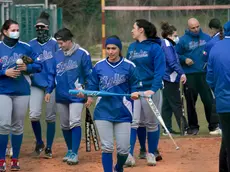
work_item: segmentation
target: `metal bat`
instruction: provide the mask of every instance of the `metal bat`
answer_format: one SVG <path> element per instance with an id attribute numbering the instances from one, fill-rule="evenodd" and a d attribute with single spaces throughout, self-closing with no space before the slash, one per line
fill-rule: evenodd
<path id="1" fill-rule="evenodd" d="M 89 113 L 87 112 L 89 112 L 88 108 L 86 108 L 86 112 L 85 125 L 85 131 L 86 145 L 86 152 L 90 152 L 91 150 L 91 144 L 90 133 L 91 135 L 90 130 L 90 119 L 91 117 Z"/>
<path id="2" fill-rule="evenodd" d="M 185 125 L 186 121 L 185 115 L 184 102 L 184 92 L 183 87 L 184 89 L 183 84 L 184 83 L 180 82 L 180 93 L 181 99 L 182 111 L 182 115 L 180 121 L 180 128 L 182 137 L 184 134 L 185 136 L 185 127 L 186 123 Z"/>
<path id="3" fill-rule="evenodd" d="M 100 149 L 99 144 L 98 137 L 97 135 L 95 126 L 91 117 L 91 116 L 90 112 L 88 108 L 86 108 L 86 114 L 88 115 L 86 115 L 88 119 L 89 123 L 89 126 L 90 132 L 89 132 L 92 137 L 94 145 L 95 150 L 98 151 Z"/>
<path id="4" fill-rule="evenodd" d="M 98 91 L 82 90 L 69 90 L 69 93 L 73 95 L 75 95 L 79 93 L 83 93 L 85 95 L 94 97 L 98 97 L 103 96 L 101 97 L 114 96 L 129 96 L 130 98 L 131 94 L 124 94 L 114 93 L 103 91 Z"/>
<path id="5" fill-rule="evenodd" d="M 99 144 L 98 138 L 95 126 L 92 119 L 90 112 L 88 108 L 86 108 L 86 113 L 88 114 L 90 125 L 90 131 L 93 141 L 95 150 L 98 151 L 100 149 Z"/>

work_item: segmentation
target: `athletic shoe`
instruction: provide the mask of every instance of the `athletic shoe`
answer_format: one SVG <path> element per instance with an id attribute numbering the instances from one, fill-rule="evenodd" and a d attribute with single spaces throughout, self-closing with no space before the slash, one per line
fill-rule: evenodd
<path id="1" fill-rule="evenodd" d="M 154 155 L 155 154 L 149 153 L 146 154 L 147 164 L 149 166 L 156 166 L 156 159 Z"/>
<path id="2" fill-rule="evenodd" d="M 125 163 L 126 168 L 127 167 L 131 167 L 135 166 L 135 161 L 134 157 L 130 154 L 129 154 L 127 159 Z"/>
<path id="3" fill-rule="evenodd" d="M 40 144 L 36 144 L 35 150 L 34 150 L 33 154 L 35 157 L 39 157 L 44 149 L 45 147 L 44 143 Z"/>
<path id="4" fill-rule="evenodd" d="M 46 148 L 45 151 L 44 158 L 49 159 L 53 158 L 52 157 L 52 150 L 50 148 Z"/>
<path id="5" fill-rule="evenodd" d="M 154 155 L 156 159 L 156 161 L 161 161 L 163 159 L 159 151 L 160 150 L 156 150 L 154 153 Z"/>
<path id="6" fill-rule="evenodd" d="M 77 154 L 72 152 L 70 155 L 70 156 L 67 161 L 67 164 L 70 165 L 74 165 L 78 164 L 79 160 L 78 159 L 78 155 Z"/>
<path id="7" fill-rule="evenodd" d="M 20 169 L 19 163 L 18 159 L 12 159 L 11 162 L 11 171 L 19 171 Z"/>
<path id="8" fill-rule="evenodd" d="M 197 135 L 199 132 L 199 128 L 192 128 L 194 129 L 188 128 L 187 133 L 189 135 Z"/>
<path id="9" fill-rule="evenodd" d="M 5 172 L 6 170 L 6 163 L 4 159 L 1 159 L 0 162 L 0 172 Z"/>
<path id="10" fill-rule="evenodd" d="M 168 131 L 172 134 L 170 135 L 174 135 L 175 134 L 176 135 L 181 133 L 179 132 L 177 132 L 173 130 Z M 168 136 L 168 134 L 165 129 L 162 134 L 164 136 Z"/>
<path id="11" fill-rule="evenodd" d="M 140 148 L 139 156 L 138 154 L 139 159 L 146 159 L 146 151 L 142 151 Z"/>
<path id="12" fill-rule="evenodd" d="M 68 151 L 64 157 L 63 158 L 63 162 L 67 162 L 67 161 L 70 157 L 71 153 L 72 155 L 72 150 L 68 150 Z"/>
<path id="13" fill-rule="evenodd" d="M 212 131 L 209 132 L 210 135 L 221 135 L 222 133 L 221 129 L 218 127 Z"/>

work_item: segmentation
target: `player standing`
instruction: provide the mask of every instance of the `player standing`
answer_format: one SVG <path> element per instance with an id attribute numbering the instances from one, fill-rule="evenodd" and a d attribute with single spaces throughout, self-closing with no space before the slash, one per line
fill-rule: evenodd
<path id="1" fill-rule="evenodd" d="M 11 170 L 16 171 L 20 170 L 19 162 L 18 159 L 22 142 L 23 135 L 24 121 L 25 116 L 28 108 L 30 91 L 30 82 L 29 78 L 24 75 L 41 71 L 42 66 L 36 61 L 37 55 L 33 52 L 31 47 L 27 44 L 19 41 L 19 26 L 17 22 L 12 20 L 6 20 L 2 27 L 2 33 L 4 34 L 4 38 L 0 45 L 0 107 L 1 111 L 0 112 L 0 172 L 6 171 L 5 153 L 7 147 L 8 137 L 11 132 L 11 140 L 13 151 L 13 155 L 11 161 Z M 23 56 L 27 56 L 31 58 L 35 62 L 27 65 L 21 59 Z M 20 61 L 20 64 L 16 65 L 16 61 Z"/>
<path id="2" fill-rule="evenodd" d="M 132 31 L 132 36 L 136 41 L 129 46 L 127 55 L 127 59 L 131 60 L 136 66 L 138 72 L 138 76 L 141 82 L 139 84 L 139 90 L 148 96 L 152 95 L 153 102 L 155 103 L 159 111 L 161 112 L 162 100 L 162 96 L 161 92 L 162 86 L 162 79 L 164 75 L 165 71 L 165 59 L 164 54 L 160 46 L 162 41 L 157 37 L 157 31 L 155 26 L 151 23 L 143 19 L 139 19 L 134 23 Z M 134 101 L 134 115 L 132 123 L 131 136 L 130 142 L 131 148 L 129 156 L 126 162 L 126 165 L 131 166 L 135 165 L 135 160 L 133 156 L 134 148 L 136 140 L 137 129 L 141 123 L 146 127 L 147 131 L 148 143 L 148 153 L 146 154 L 147 164 L 153 166 L 151 165 L 156 165 L 156 159 L 154 153 L 157 149 L 160 135 L 159 127 L 159 123 L 145 99 L 143 98 Z M 142 149 L 145 149 L 145 138 L 140 142 Z"/>
<path id="3" fill-rule="evenodd" d="M 113 172 L 113 156 L 112 154 L 114 150 L 114 136 L 115 136 L 117 148 L 117 162 L 114 168 L 114 172 L 123 172 L 123 166 L 127 158 L 129 153 L 130 141 L 130 132 L 132 117 L 132 104 L 129 98 L 118 96 L 113 96 L 109 97 L 99 97 L 94 111 L 94 119 L 97 127 L 101 142 L 102 148 L 102 161 L 104 172 Z M 122 44 L 120 40 L 117 36 L 112 36 L 106 39 L 106 50 L 108 57 L 105 59 L 100 61 L 94 66 L 90 81 L 88 85 L 88 90 L 100 91 L 104 91 L 116 93 L 127 94 L 133 93 L 131 98 L 138 98 L 138 92 L 135 92 L 137 87 L 138 81 L 136 77 L 136 72 L 135 65 L 130 61 L 121 56 L 121 52 L 122 48 Z"/>
<path id="4" fill-rule="evenodd" d="M 71 89 L 75 89 L 79 84 L 83 85 L 88 82 L 88 78 L 91 72 L 92 67 L 91 58 L 88 52 L 73 41 L 73 35 L 70 30 L 64 28 L 56 32 L 54 36 L 58 43 L 61 49 L 55 53 L 56 66 L 55 64 L 56 72 L 55 78 L 56 82 L 56 96 L 57 110 L 60 115 L 60 121 L 62 130 L 67 147 L 68 151 L 63 159 L 63 161 L 70 165 L 74 165 L 79 162 L 78 157 L 78 150 L 80 145 L 81 139 L 81 116 L 85 100 L 84 98 L 79 98 L 74 96 L 70 96 L 69 91 Z M 45 101 L 49 102 L 51 96 L 48 92 L 45 97 Z M 88 104 L 93 100 L 89 98 L 86 104 Z M 52 90 L 54 88 L 48 88 Z"/>
<path id="5" fill-rule="evenodd" d="M 34 152 L 35 156 L 39 156 L 44 148 L 44 143 L 42 139 L 42 132 L 41 128 L 40 119 L 42 111 L 43 100 L 46 93 L 51 93 L 51 99 L 49 103 L 46 103 L 46 121 L 47 125 L 46 140 L 47 142 L 45 152 L 45 158 L 52 158 L 52 146 L 55 134 L 55 123 L 56 115 L 55 96 L 55 92 L 49 89 L 49 85 L 53 85 L 54 81 L 55 67 L 54 69 L 55 63 L 54 54 L 59 48 L 56 40 L 50 36 L 49 29 L 50 22 L 49 21 L 49 14 L 43 11 L 38 19 L 35 26 L 37 34 L 37 38 L 31 40 L 29 43 L 34 51 L 39 55 L 39 59 L 42 64 L 43 68 L 41 72 L 31 75 L 32 84 L 31 88 L 30 103 L 30 118 L 33 130 L 36 140 L 36 146 Z"/>

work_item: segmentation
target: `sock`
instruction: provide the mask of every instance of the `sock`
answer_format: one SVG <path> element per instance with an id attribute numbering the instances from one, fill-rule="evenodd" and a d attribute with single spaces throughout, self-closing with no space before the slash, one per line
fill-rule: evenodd
<path id="1" fill-rule="evenodd" d="M 141 150 L 142 152 L 146 152 L 146 127 L 140 127 L 137 129 L 137 133 L 140 144 Z"/>
<path id="2" fill-rule="evenodd" d="M 55 134 L 55 122 L 47 122 L 47 131 L 46 135 L 47 139 L 46 137 L 47 141 L 47 148 L 50 148 L 51 150 L 53 142 Z"/>
<path id="3" fill-rule="evenodd" d="M 36 139 L 36 143 L 39 144 L 43 144 L 42 137 L 41 126 L 40 121 L 31 121 L 32 126 Z"/>
<path id="4" fill-rule="evenodd" d="M 102 161 L 104 172 L 113 172 L 113 160 L 112 153 L 104 153 L 103 151 L 102 156 Z"/>
<path id="5" fill-rule="evenodd" d="M 136 141 L 137 130 L 132 128 L 131 129 L 130 143 L 130 153 L 133 157 L 134 151 L 134 149 Z"/>
<path id="6" fill-rule="evenodd" d="M 68 150 L 72 150 L 72 130 L 63 130 L 62 128 L 63 135 L 67 146 Z"/>
<path id="7" fill-rule="evenodd" d="M 13 158 L 18 159 L 19 155 L 22 142 L 23 136 L 23 134 L 19 135 L 14 135 L 13 133 L 11 137 L 12 141 L 13 154 L 12 158 L 13 160 Z"/>
<path id="8" fill-rule="evenodd" d="M 157 149 L 160 135 L 158 129 L 158 130 L 153 132 L 149 132 L 147 133 L 148 135 L 148 150 L 149 148 L 148 152 L 154 154 L 154 153 Z"/>
<path id="9" fill-rule="evenodd" d="M 79 125 L 78 127 L 74 127 L 72 130 L 72 151 L 77 154 L 78 154 L 78 150 L 81 142 L 81 128 Z"/>
<path id="10" fill-rule="evenodd" d="M 0 159 L 5 159 L 6 154 L 6 150 L 8 142 L 8 135 L 0 135 Z"/>
<path id="11" fill-rule="evenodd" d="M 123 167 L 125 163 L 128 156 L 128 153 L 127 155 L 123 155 L 117 154 L 117 163 L 115 167 L 118 172 L 123 172 Z"/>

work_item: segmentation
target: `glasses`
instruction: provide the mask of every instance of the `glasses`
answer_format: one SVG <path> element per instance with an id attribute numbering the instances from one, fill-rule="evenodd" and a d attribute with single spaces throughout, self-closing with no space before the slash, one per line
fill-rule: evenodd
<path id="1" fill-rule="evenodd" d="M 43 29 L 45 29 L 47 27 L 43 25 L 37 25 L 35 26 L 36 30 Z"/>

